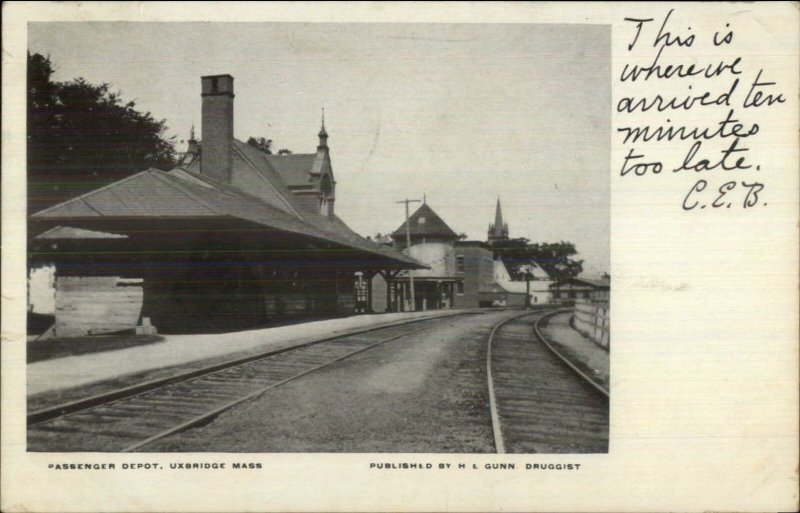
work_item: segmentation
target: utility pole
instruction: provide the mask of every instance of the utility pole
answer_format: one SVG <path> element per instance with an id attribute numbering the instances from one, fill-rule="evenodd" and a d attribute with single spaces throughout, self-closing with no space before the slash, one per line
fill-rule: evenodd
<path id="1" fill-rule="evenodd" d="M 530 299 L 530 274 L 526 274 L 525 279 L 526 277 L 526 292 L 525 307 L 526 309 L 530 308 L 531 304 Z"/>
<path id="2" fill-rule="evenodd" d="M 531 270 L 532 272 L 530 265 L 525 265 L 520 267 L 520 271 L 524 272 L 524 276 L 526 283 L 526 293 L 524 305 L 524 308 L 527 309 L 531 307 L 530 294 L 530 281 L 533 276 Z"/>
<path id="3" fill-rule="evenodd" d="M 396 203 L 405 203 L 406 231 L 406 238 L 408 253 L 410 257 L 411 236 L 410 238 L 410 226 L 409 203 L 422 202 L 419 200 L 405 199 Z M 415 294 L 414 285 L 413 270 L 408 270 L 409 278 L 410 300 L 410 311 L 415 311 Z"/>

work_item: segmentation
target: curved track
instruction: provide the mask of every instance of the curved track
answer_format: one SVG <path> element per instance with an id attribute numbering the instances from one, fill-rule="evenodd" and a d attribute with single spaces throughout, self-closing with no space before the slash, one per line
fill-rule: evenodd
<path id="1" fill-rule="evenodd" d="M 139 450 L 151 443 L 177 432 L 207 423 L 224 411 L 265 392 L 379 345 L 424 331 L 440 320 L 451 316 L 418 319 L 386 327 L 375 328 L 220 364 L 178 376 L 139 385 L 33 413 L 28 416 L 28 451 L 81 451 L 126 452 Z"/>
<path id="2" fill-rule="evenodd" d="M 489 335 L 487 354 L 487 376 L 495 445 L 497 453 L 602 453 L 608 451 L 609 397 L 607 391 L 597 385 L 543 338 L 538 328 L 538 321 L 556 312 L 543 315 L 528 312 L 499 323 Z"/>

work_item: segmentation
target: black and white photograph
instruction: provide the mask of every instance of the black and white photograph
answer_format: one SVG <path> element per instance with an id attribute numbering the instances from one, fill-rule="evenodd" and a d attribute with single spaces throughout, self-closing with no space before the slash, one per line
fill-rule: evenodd
<path id="1" fill-rule="evenodd" d="M 797 511 L 800 456 L 800 171 L 800 11 L 794 2 L 404 2 L 20 1 L 2 3 L 2 152 L 0 236 L 0 511 L 12 513 L 243 512 L 486 512 Z"/>
<path id="2" fill-rule="evenodd" d="M 611 30 L 608 25 L 50 22 L 29 24 L 27 65 L 28 289 L 27 348 L 27 452 L 606 453 L 609 447 L 610 262 L 609 243 L 610 201 Z"/>

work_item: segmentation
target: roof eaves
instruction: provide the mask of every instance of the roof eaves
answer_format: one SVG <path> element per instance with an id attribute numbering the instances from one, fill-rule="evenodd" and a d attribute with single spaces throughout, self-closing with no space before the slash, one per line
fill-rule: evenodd
<path id="1" fill-rule="evenodd" d="M 104 191 L 121 183 L 124 183 L 152 171 L 161 172 L 156 169 L 150 168 L 137 173 L 130 176 L 85 193 L 69 200 L 57 204 L 35 213 L 30 216 L 33 218 L 42 218 L 43 215 L 57 208 L 62 208 L 67 205 L 79 202 L 83 202 L 87 207 L 101 215 L 100 213 L 84 200 L 89 197 Z"/>
<path id="2" fill-rule="evenodd" d="M 63 226 L 59 225 L 53 227 L 34 237 L 36 239 L 125 239 L 129 238 L 127 235 L 91 230 L 82 229 L 68 226 Z"/>

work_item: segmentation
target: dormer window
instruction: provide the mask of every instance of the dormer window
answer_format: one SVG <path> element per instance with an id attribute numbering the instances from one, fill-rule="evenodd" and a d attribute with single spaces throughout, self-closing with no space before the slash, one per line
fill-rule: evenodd
<path id="1" fill-rule="evenodd" d="M 419 217 L 418 220 L 418 224 L 420 225 L 424 225 L 426 221 L 426 218 L 424 217 Z"/>

